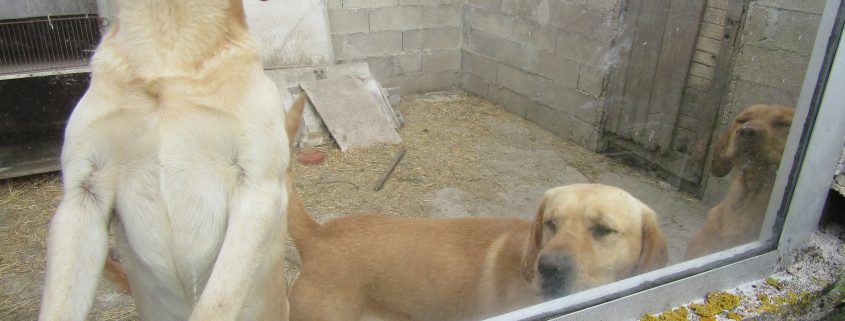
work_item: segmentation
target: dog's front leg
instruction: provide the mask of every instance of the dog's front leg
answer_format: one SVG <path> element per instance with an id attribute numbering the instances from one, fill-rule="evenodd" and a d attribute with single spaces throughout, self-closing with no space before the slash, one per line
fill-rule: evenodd
<path id="1" fill-rule="evenodd" d="M 113 178 L 101 167 L 91 162 L 89 156 L 93 151 L 86 146 L 81 146 L 68 139 L 63 154 L 63 173 L 64 195 L 56 213 L 51 222 L 47 243 L 47 263 L 45 287 L 39 320 L 84 320 L 93 302 L 96 289 L 108 249 L 108 223 L 113 203 Z"/>
<path id="2" fill-rule="evenodd" d="M 245 136 L 254 138 L 243 142 L 238 164 L 242 169 L 242 177 L 231 195 L 228 221 L 225 237 L 208 281 L 191 315 L 190 320 L 234 320 L 242 315 L 247 297 L 255 286 L 272 286 L 264 284 L 255 284 L 256 275 L 270 247 L 271 233 L 280 233 L 279 227 L 284 221 L 287 205 L 287 195 L 284 191 L 284 176 L 288 161 L 287 142 L 284 138 L 283 124 L 279 123 L 268 131 Z M 263 298 L 279 300 L 286 298 Z"/>

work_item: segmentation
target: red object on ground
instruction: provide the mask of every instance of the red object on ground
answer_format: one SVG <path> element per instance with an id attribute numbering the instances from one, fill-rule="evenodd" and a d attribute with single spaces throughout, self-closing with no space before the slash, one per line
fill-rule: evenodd
<path id="1" fill-rule="evenodd" d="M 322 163 L 325 159 L 326 155 L 325 153 L 319 150 L 315 149 L 310 149 L 304 150 L 298 152 L 296 156 L 297 161 L 304 164 L 309 165 L 314 165 Z"/>

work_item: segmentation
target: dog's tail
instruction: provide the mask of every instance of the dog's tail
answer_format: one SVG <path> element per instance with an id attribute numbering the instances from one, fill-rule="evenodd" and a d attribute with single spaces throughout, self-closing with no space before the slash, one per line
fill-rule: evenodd
<path id="1" fill-rule="evenodd" d="M 286 181 L 286 189 L 288 196 L 288 203 L 287 220 L 289 233 L 301 252 L 305 242 L 319 228 L 319 224 L 311 217 L 305 208 L 301 198 L 295 187 L 293 176 L 293 168 L 289 165 Z M 286 114 L 285 125 L 286 131 L 292 148 L 296 136 L 302 121 L 302 116 L 306 95 L 300 94 Z"/>
<path id="2" fill-rule="evenodd" d="M 293 181 L 291 170 L 289 169 L 286 185 L 288 196 L 288 209 L 287 213 L 288 231 L 298 249 L 302 252 L 306 242 L 316 233 L 320 226 L 307 211 L 297 191 Z"/>

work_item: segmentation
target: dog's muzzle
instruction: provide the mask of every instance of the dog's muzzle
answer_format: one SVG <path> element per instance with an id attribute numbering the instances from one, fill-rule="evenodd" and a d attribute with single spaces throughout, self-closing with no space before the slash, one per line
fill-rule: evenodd
<path id="1" fill-rule="evenodd" d="M 570 281 L 574 267 L 572 260 L 569 256 L 562 254 L 549 254 L 540 256 L 537 263 L 537 270 L 543 295 L 548 298 L 555 298 L 570 294 Z"/>

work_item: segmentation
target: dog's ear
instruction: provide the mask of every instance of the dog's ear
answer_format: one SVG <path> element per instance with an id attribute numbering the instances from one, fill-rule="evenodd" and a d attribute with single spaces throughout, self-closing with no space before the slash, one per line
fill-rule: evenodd
<path id="1" fill-rule="evenodd" d="M 285 115 L 285 128 L 286 132 L 289 142 L 289 147 L 292 147 L 294 145 L 300 126 L 302 122 L 302 117 L 306 96 L 304 93 L 300 93 L 299 95 Z"/>
<path id="2" fill-rule="evenodd" d="M 544 197 L 540 204 L 539 208 L 531 227 L 527 243 L 527 247 L 523 256 L 522 271 L 523 277 L 530 283 L 533 279 L 535 275 L 534 263 L 536 260 L 542 245 L 543 235 L 543 222 L 545 209 L 548 197 L 548 195 L 544 195 Z"/>
<path id="3" fill-rule="evenodd" d="M 738 128 L 738 123 L 733 122 L 721 135 L 714 148 L 713 153 L 713 159 L 710 170 L 713 175 L 717 177 L 722 177 L 726 175 L 731 171 L 732 165 L 732 159 L 725 156 L 725 153 L 729 143 L 731 134 Z"/>
<path id="4" fill-rule="evenodd" d="M 657 221 L 656 213 L 643 204 L 642 219 L 642 244 L 641 253 L 636 267 L 634 270 L 634 275 L 644 273 L 664 267 L 668 260 L 668 250 L 667 243 Z"/>

